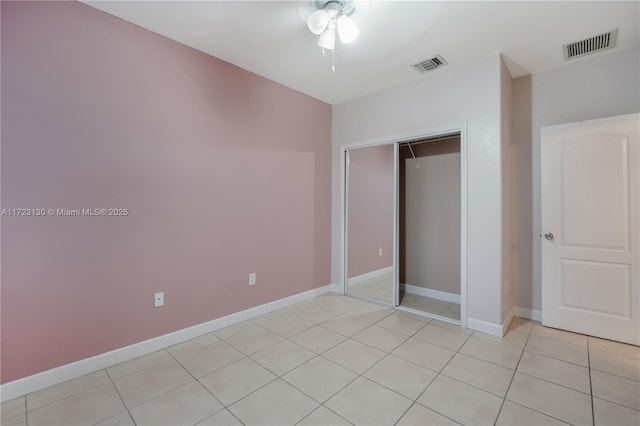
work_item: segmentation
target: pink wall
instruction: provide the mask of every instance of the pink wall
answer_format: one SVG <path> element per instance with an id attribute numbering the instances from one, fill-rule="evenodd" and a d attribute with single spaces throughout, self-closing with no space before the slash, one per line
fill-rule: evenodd
<path id="1" fill-rule="evenodd" d="M 330 283 L 331 107 L 324 103 L 76 2 L 2 2 L 2 208 L 129 208 L 127 217 L 2 217 L 2 378 L 3 383 Z M 154 291 L 165 291 L 165 306 L 154 310 L 152 300 Z M 257 272 L 257 285 L 248 287 L 248 273 Z"/>
<path id="2" fill-rule="evenodd" d="M 348 227 L 348 277 L 351 278 L 369 272 L 392 266 L 393 231 L 394 185 L 394 149 L 392 144 L 374 147 L 360 148 L 349 151 L 349 170 Z M 378 248 L 383 248 L 383 256 L 378 255 Z"/>

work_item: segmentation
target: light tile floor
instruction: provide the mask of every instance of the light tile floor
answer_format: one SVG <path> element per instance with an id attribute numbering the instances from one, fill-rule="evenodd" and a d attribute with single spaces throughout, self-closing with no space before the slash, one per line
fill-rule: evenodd
<path id="1" fill-rule="evenodd" d="M 348 286 L 348 294 L 365 298 L 378 300 L 386 304 L 392 305 L 394 303 L 393 296 L 393 277 L 391 272 L 379 276 L 365 280 L 354 282 L 349 281 Z"/>
<path id="2" fill-rule="evenodd" d="M 118 365 L 1 404 L 1 425 L 288 425 L 485 425 L 640 425 L 640 348 L 544 327 L 539 324 L 516 317 L 504 339 L 466 330 L 454 325 L 338 295 L 328 294 Z"/>
<path id="3" fill-rule="evenodd" d="M 400 305 L 407 308 L 460 321 L 460 304 L 408 293 L 401 291 L 399 297 Z M 365 280 L 348 283 L 348 294 L 369 299 L 378 300 L 386 304 L 393 305 L 393 280 L 392 273 L 390 272 L 379 276 Z"/>
<path id="4" fill-rule="evenodd" d="M 404 307 L 416 310 L 430 314 L 436 315 L 460 321 L 460 304 L 441 300 L 429 297 L 406 293 L 400 293 L 400 305 Z"/>

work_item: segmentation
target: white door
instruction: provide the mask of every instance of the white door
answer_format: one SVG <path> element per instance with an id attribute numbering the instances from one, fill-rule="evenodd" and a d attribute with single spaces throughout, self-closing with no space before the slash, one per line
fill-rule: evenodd
<path id="1" fill-rule="evenodd" d="M 639 281 L 640 251 L 639 235 L 640 219 L 639 199 L 640 195 L 640 158 L 639 147 L 640 113 L 542 128 L 541 137 L 542 215 L 542 321 L 544 325 L 638 345 L 640 341 L 640 285 Z"/>

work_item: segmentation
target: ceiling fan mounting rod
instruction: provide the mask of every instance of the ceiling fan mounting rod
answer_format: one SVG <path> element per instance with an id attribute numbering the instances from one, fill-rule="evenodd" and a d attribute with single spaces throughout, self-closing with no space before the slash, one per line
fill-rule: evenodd
<path id="1" fill-rule="evenodd" d="M 349 15 L 355 10 L 355 5 L 353 0 L 312 0 L 312 6 L 314 10 L 319 10 L 336 11 L 338 14 Z"/>
<path id="2" fill-rule="evenodd" d="M 326 3 L 325 9 L 334 20 L 341 12 L 342 8 L 338 1 L 330 1 Z"/>

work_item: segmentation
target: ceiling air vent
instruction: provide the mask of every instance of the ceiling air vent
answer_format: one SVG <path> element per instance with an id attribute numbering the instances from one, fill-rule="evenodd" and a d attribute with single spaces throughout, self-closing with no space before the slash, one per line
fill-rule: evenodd
<path id="1" fill-rule="evenodd" d="M 433 70 L 440 67 L 447 65 L 447 62 L 439 55 L 435 57 L 421 62 L 413 65 L 413 68 L 417 70 L 418 72 L 422 73 Z"/>
<path id="2" fill-rule="evenodd" d="M 615 47 L 618 29 L 616 29 L 609 32 L 602 34 L 583 40 L 563 45 L 564 58 L 567 60 L 583 56 L 608 49 Z"/>

